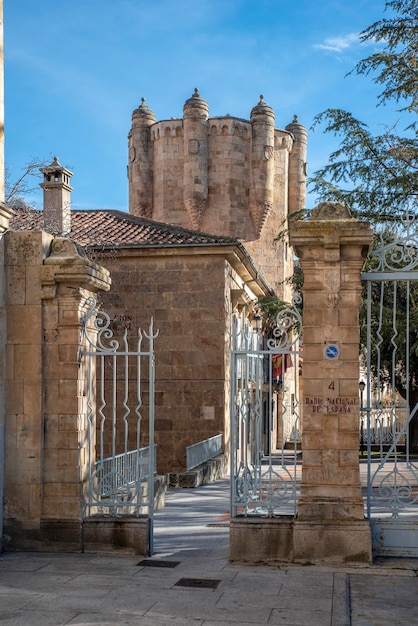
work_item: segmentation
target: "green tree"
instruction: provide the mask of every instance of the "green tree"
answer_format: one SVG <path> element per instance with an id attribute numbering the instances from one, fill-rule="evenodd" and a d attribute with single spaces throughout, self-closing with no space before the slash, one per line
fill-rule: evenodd
<path id="1" fill-rule="evenodd" d="M 340 109 L 329 109 L 316 116 L 313 127 L 324 124 L 324 131 L 342 138 L 339 147 L 330 155 L 328 164 L 313 174 L 310 184 L 321 200 L 339 201 L 349 206 L 355 215 L 366 218 L 373 223 L 380 223 L 386 219 L 396 217 L 409 205 L 413 206 L 418 199 L 418 126 L 416 116 L 418 112 L 418 0 L 393 0 L 385 2 L 385 10 L 391 15 L 369 26 L 359 35 L 362 42 L 372 41 L 383 44 L 382 50 L 360 61 L 350 74 L 371 75 L 373 82 L 382 87 L 377 106 L 395 101 L 399 106 L 399 112 L 405 128 L 399 129 L 400 121 L 393 127 L 386 126 L 382 134 L 373 134 L 365 122 L 358 119 L 348 112 Z"/>
<path id="2" fill-rule="evenodd" d="M 380 50 L 360 61 L 350 74 L 370 76 L 373 82 L 381 88 L 377 107 L 396 102 L 400 121 L 394 126 L 385 125 L 382 134 L 374 134 L 365 123 L 346 111 L 339 109 L 329 109 L 316 116 L 314 126 L 324 125 L 324 131 L 340 138 L 340 146 L 329 156 L 329 163 L 313 174 L 310 183 L 319 200 L 340 201 L 347 205 L 355 216 L 366 219 L 373 224 L 377 233 L 374 248 L 390 243 L 399 234 L 409 230 L 409 221 L 400 221 L 407 209 L 412 217 L 416 217 L 418 205 L 418 126 L 417 122 L 418 104 L 418 0 L 386 0 L 385 5 L 385 17 L 365 29 L 360 35 L 360 41 L 381 44 Z M 387 383 L 404 397 L 409 396 L 411 410 L 418 401 L 418 285 L 412 282 L 399 281 L 396 288 L 396 297 L 390 288 L 382 290 L 382 285 L 374 284 L 370 300 L 372 327 L 381 338 L 372 343 L 372 363 L 379 359 L 380 383 Z M 418 414 L 410 421 L 409 432 L 410 451 L 418 451 Z M 367 296 L 365 291 L 360 318 L 361 338 L 364 347 L 365 343 Z M 396 251 L 401 263 L 405 250 L 417 257 L 417 249 L 413 241 Z M 377 257 L 370 254 L 364 270 L 371 271 L 376 267 Z M 409 371 L 404 365 L 409 358 Z M 408 309 L 409 332 L 406 317 Z M 377 373 L 377 365 L 371 368 Z"/>

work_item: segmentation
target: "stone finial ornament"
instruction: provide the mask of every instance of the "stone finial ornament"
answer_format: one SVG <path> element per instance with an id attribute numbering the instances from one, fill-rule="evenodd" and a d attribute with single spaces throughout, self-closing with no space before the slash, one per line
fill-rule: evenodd
<path id="1" fill-rule="evenodd" d="M 147 106 L 146 101 L 144 97 L 141 98 L 141 103 L 138 108 L 133 111 L 132 115 L 132 119 L 139 118 L 145 120 L 149 123 L 156 123 L 156 117 L 153 111 Z"/>
<path id="2" fill-rule="evenodd" d="M 340 202 L 321 202 L 313 211 L 310 219 L 317 220 L 324 220 L 347 219 L 354 220 L 354 219 L 348 207 Z"/>
<path id="3" fill-rule="evenodd" d="M 52 257 L 61 259 L 76 259 L 81 258 L 86 259 L 87 257 L 84 248 L 74 241 L 68 238 L 64 237 L 55 237 L 51 243 L 51 247 L 50 254 L 48 258 Z"/>
<path id="4" fill-rule="evenodd" d="M 198 88 L 195 88 L 192 96 L 188 99 L 186 101 L 183 108 L 183 112 L 185 117 L 196 116 L 203 117 L 204 119 L 208 119 L 209 113 L 209 107 L 207 102 L 201 97 L 199 93 Z"/>
<path id="5" fill-rule="evenodd" d="M 265 116 L 272 117 L 274 121 L 275 114 L 273 110 L 265 101 L 263 95 L 260 95 L 260 99 L 258 103 L 252 108 L 250 116 L 251 121 L 255 116 Z"/>

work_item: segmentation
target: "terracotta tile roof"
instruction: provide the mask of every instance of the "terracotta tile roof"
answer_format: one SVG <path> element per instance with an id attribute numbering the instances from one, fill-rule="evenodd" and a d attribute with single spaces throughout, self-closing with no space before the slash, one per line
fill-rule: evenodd
<path id="1" fill-rule="evenodd" d="M 71 210 L 71 230 L 67 236 L 83 246 L 106 248 L 110 247 L 191 246 L 225 245 L 239 245 L 239 241 L 235 238 L 207 234 L 139 217 L 118 210 Z M 26 207 L 27 208 L 15 208 L 16 213 L 10 224 L 11 230 L 41 230 L 43 226 L 43 215 L 41 211 Z"/>

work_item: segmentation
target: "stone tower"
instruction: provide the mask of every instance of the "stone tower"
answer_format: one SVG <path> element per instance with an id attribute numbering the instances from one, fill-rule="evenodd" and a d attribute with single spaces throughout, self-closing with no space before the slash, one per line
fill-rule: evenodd
<path id="1" fill-rule="evenodd" d="M 183 111 L 184 153 L 183 178 L 183 188 L 184 204 L 193 227 L 198 230 L 207 207 L 208 197 L 208 119 L 209 109 L 207 103 L 200 97 L 197 88 L 191 98 L 186 101 Z"/>
<path id="2" fill-rule="evenodd" d="M 261 235 L 262 229 L 273 208 L 274 198 L 274 112 L 264 101 L 264 97 L 260 95 L 260 102 L 252 109 L 250 118 L 252 127 L 251 140 L 251 163 L 250 174 L 249 207 L 251 217 L 257 238 Z"/>
<path id="3" fill-rule="evenodd" d="M 72 189 L 70 185 L 70 180 L 72 176 L 72 172 L 61 165 L 56 156 L 50 165 L 40 169 L 44 176 L 43 182 L 40 185 L 43 189 L 44 229 L 51 234 L 60 235 L 68 234 L 71 228 L 71 201 L 70 196 Z"/>
<path id="4" fill-rule="evenodd" d="M 306 163 L 307 147 L 307 131 L 305 127 L 299 123 L 296 114 L 292 122 L 285 127 L 292 135 L 294 139 L 293 146 L 289 159 L 289 188 L 288 207 L 289 215 L 305 208 L 306 194 L 307 162 Z"/>
<path id="5" fill-rule="evenodd" d="M 251 109 L 250 120 L 230 116 L 210 117 L 208 105 L 196 89 L 184 105 L 182 118 L 158 121 L 143 99 L 141 105 L 133 112 L 131 129 L 128 136 L 129 154 L 128 174 L 129 182 L 129 210 L 132 214 L 213 234 L 236 237 L 244 243 L 261 271 L 279 296 L 285 297 L 283 281 L 293 271 L 293 258 L 286 241 L 277 241 L 277 235 L 285 228 L 288 213 L 305 208 L 307 131 L 296 119 L 283 130 L 275 128 L 275 113 L 261 95 L 259 102 Z"/>
<path id="6" fill-rule="evenodd" d="M 151 218 L 153 209 L 153 176 L 152 172 L 153 156 L 153 147 L 150 134 L 150 127 L 157 122 L 154 114 L 147 106 L 143 97 L 141 104 L 132 114 L 132 127 L 128 137 L 129 155 L 129 164 L 128 168 L 129 184 L 129 207 L 135 207 L 135 211 L 130 209 L 131 213 Z"/>

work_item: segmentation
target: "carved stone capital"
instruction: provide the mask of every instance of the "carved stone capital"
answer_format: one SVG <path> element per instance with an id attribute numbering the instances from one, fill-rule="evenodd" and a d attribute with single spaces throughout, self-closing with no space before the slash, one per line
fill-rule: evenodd
<path id="1" fill-rule="evenodd" d="M 44 261 L 44 269 L 42 277 L 42 282 L 44 290 L 44 294 L 51 294 L 53 290 L 50 288 L 59 283 L 68 284 L 74 288 L 82 288 L 93 292 L 102 291 L 109 291 L 111 283 L 110 272 L 103 267 L 89 260 L 85 255 L 83 249 L 70 239 L 62 237 L 55 237 L 51 243 L 50 255 Z"/>
<path id="2" fill-rule="evenodd" d="M 349 209 L 346 205 L 338 202 L 322 202 L 313 210 L 312 215 L 310 219 L 315 220 L 356 219 L 353 218 Z"/>

